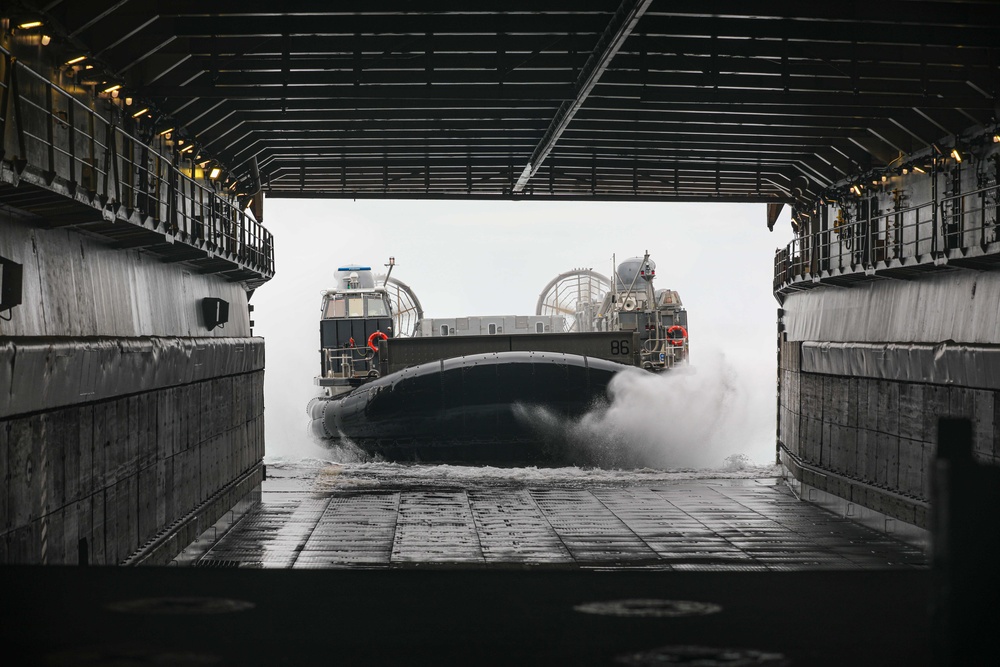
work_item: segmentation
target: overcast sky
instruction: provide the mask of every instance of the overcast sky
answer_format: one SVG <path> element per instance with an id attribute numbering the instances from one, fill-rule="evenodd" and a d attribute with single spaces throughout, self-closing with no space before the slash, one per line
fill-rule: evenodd
<path id="1" fill-rule="evenodd" d="M 772 233 L 767 230 L 765 204 L 720 204 L 491 201 L 323 200 L 267 199 L 264 222 L 275 236 L 276 277 L 253 294 L 255 334 L 266 337 L 266 422 L 268 455 L 313 455 L 316 451 L 299 445 L 306 431 L 305 403 L 317 392 L 311 380 L 318 371 L 318 324 L 321 291 L 334 286 L 334 272 L 338 265 L 355 262 L 380 270 L 392 255 L 397 263 L 392 275 L 408 284 L 418 296 L 427 317 L 533 314 L 540 291 L 559 273 L 583 266 L 610 276 L 613 253 L 619 261 L 649 251 L 658 268 L 654 287 L 677 289 L 688 311 L 693 363 L 721 353 L 739 369 L 743 390 L 756 394 L 755 437 L 746 450 L 755 461 L 773 456 L 776 303 L 771 292 L 774 250 L 791 240 L 787 209 Z"/>

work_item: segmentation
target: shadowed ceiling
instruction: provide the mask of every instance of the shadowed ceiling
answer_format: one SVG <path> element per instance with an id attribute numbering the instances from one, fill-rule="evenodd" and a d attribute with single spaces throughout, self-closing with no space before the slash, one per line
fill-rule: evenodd
<path id="1" fill-rule="evenodd" d="M 43 0 L 13 3 L 15 19 L 37 13 L 54 34 L 50 59 L 86 54 L 102 74 L 183 134 L 245 179 L 256 169 L 269 196 L 350 197 L 498 197 L 747 201 L 786 201 L 815 195 L 841 178 L 880 166 L 975 126 L 995 123 L 1000 73 L 1000 3 L 992 1 L 885 0 L 881 2 L 811 2 L 720 0 L 573 1 L 380 2 L 177 0 Z"/>

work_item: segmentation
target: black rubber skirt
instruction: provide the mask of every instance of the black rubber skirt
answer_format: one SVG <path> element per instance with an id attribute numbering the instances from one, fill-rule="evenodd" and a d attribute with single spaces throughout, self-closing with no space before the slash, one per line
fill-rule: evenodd
<path id="1" fill-rule="evenodd" d="M 570 354 L 542 352 L 504 352 L 460 357 L 418 365 L 374 380 L 342 396 L 332 399 L 315 399 L 308 407 L 315 436 L 333 441 L 346 438 L 367 453 L 389 460 L 473 462 L 536 462 L 559 458 L 560 445 L 556 423 L 581 415 L 606 401 L 606 390 L 613 376 L 629 367 L 609 361 Z"/>

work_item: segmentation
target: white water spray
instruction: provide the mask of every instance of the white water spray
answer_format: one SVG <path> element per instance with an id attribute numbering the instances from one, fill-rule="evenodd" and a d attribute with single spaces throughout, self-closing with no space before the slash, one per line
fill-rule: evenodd
<path id="1" fill-rule="evenodd" d="M 741 366 L 719 350 L 700 353 L 697 365 L 657 374 L 630 369 L 617 375 L 609 387 L 610 404 L 596 408 L 578 419 L 570 420 L 533 407 L 519 406 L 518 413 L 551 440 L 556 441 L 570 462 L 607 468 L 737 468 L 752 463 L 768 463 L 773 451 L 774 425 L 774 380 L 747 366 Z"/>

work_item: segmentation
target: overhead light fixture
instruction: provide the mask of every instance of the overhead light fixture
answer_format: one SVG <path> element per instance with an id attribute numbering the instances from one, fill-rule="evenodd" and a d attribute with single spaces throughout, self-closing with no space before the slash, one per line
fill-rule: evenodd
<path id="1" fill-rule="evenodd" d="M 132 118 L 137 118 L 141 116 L 149 111 L 149 107 L 146 107 L 132 114 Z"/>
<path id="2" fill-rule="evenodd" d="M 189 152 L 193 150 L 194 146 L 193 144 L 188 144 L 188 145 L 181 149 L 180 151 L 181 153 L 185 153 Z"/>
<path id="3" fill-rule="evenodd" d="M 993 143 L 1000 143 L 1000 133 L 996 134 L 994 134 L 992 138 Z"/>
<path id="4" fill-rule="evenodd" d="M 220 167 L 213 167 L 210 172 L 209 177 L 210 179 L 215 180 L 220 176 L 222 171 Z"/>
<path id="5" fill-rule="evenodd" d="M 120 84 L 115 84 L 103 90 L 102 93 L 109 94 L 114 92 L 118 90 L 122 87 Z"/>
<path id="6" fill-rule="evenodd" d="M 45 46 L 49 45 L 51 41 L 51 36 L 43 34 L 41 38 L 41 43 L 44 47 Z"/>
<path id="7" fill-rule="evenodd" d="M 71 59 L 65 62 L 65 65 L 69 66 L 74 65 L 86 60 L 87 56 L 83 55 Z"/>
<path id="8" fill-rule="evenodd" d="M 915 172 L 920 172 L 918 173 L 926 174 L 926 171 L 918 165 L 914 165 L 913 168 Z"/>
<path id="9" fill-rule="evenodd" d="M 951 155 L 958 163 L 962 162 L 962 156 L 960 151 L 956 148 L 955 148 L 951 151 Z"/>
<path id="10" fill-rule="evenodd" d="M 158 135 L 161 136 L 169 135 L 170 133 L 174 131 L 174 127 L 170 127 L 166 129 L 159 132 Z"/>
<path id="11" fill-rule="evenodd" d="M 26 30 L 40 27 L 43 25 L 43 21 L 32 21 L 30 22 L 26 22 L 18 25 L 17 28 L 19 29 Z"/>

